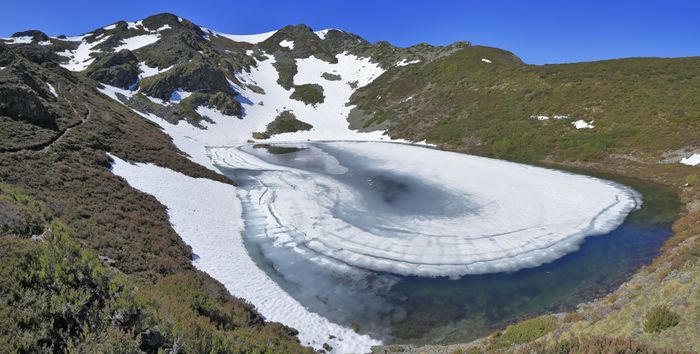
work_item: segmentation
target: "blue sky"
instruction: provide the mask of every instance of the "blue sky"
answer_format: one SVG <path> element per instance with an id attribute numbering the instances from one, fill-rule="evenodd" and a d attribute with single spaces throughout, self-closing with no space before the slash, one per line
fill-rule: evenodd
<path id="1" fill-rule="evenodd" d="M 371 41 L 387 40 L 395 45 L 404 46 L 424 42 L 439 45 L 461 40 L 510 50 L 527 62 L 535 64 L 586 61 L 633 56 L 656 56 L 671 57 L 700 55 L 700 0 L 635 1 L 490 1 L 410 1 L 357 0 L 353 1 L 263 1 L 155 0 L 31 1 L 3 0 L 0 15 L 0 36 L 6 37 L 17 31 L 28 29 L 40 29 L 50 35 L 67 34 L 81 34 L 122 19 L 135 20 L 160 12 L 172 12 L 196 23 L 225 33 L 242 34 L 264 32 L 289 24 L 305 23 L 315 29 L 340 28 L 357 34 Z"/>

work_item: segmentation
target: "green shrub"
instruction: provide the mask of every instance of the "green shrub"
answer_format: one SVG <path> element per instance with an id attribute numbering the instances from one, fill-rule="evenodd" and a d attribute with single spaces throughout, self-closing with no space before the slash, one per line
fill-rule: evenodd
<path id="1" fill-rule="evenodd" d="M 325 98 L 323 93 L 323 89 L 320 85 L 314 84 L 306 84 L 304 85 L 299 85 L 294 87 L 294 92 L 290 96 L 290 98 L 301 101 L 308 105 L 315 105 L 324 102 Z"/>
<path id="2" fill-rule="evenodd" d="M 552 331 L 555 327 L 556 318 L 550 315 L 546 315 L 530 319 L 510 325 L 498 336 L 495 339 L 491 346 L 493 349 L 510 347 L 510 345 L 528 343 Z"/>
<path id="3" fill-rule="evenodd" d="M 646 318 L 644 324 L 644 331 L 651 333 L 657 333 L 669 328 L 676 326 L 679 322 L 679 316 L 673 312 L 669 310 L 667 306 L 662 306 L 658 305 L 653 307 L 652 309 L 647 312 Z"/>

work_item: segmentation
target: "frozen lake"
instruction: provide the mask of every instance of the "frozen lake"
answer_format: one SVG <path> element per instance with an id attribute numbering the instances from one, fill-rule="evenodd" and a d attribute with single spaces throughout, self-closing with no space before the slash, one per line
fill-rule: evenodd
<path id="1" fill-rule="evenodd" d="M 656 206 L 654 197 L 640 211 L 641 194 L 621 184 L 570 173 L 401 144 L 377 143 L 329 142 L 325 143 L 261 145 L 210 149 L 213 159 L 224 173 L 242 184 L 238 194 L 243 207 L 245 245 L 252 258 L 277 284 L 308 309 L 338 323 L 385 340 L 422 342 L 428 339 L 446 342 L 473 339 L 516 318 L 569 307 L 600 294 L 623 281 L 635 268 L 651 259 L 671 229 L 665 220 L 644 222 L 634 217 Z"/>

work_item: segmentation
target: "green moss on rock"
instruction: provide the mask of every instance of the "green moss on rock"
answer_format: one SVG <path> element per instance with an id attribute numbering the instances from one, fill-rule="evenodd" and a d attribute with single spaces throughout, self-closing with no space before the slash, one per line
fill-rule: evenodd
<path id="1" fill-rule="evenodd" d="M 272 122 L 267 125 L 265 132 L 256 132 L 252 135 L 254 139 L 267 139 L 273 135 L 278 134 L 301 131 L 309 130 L 314 127 L 310 124 L 306 123 L 297 119 L 295 115 L 290 111 L 282 111 Z"/>
<path id="2" fill-rule="evenodd" d="M 91 64 L 85 72 L 87 76 L 101 83 L 126 89 L 137 81 L 140 71 L 138 67 L 138 58 L 130 51 L 125 49 L 118 52 L 106 54 L 101 57 Z"/>
<path id="3" fill-rule="evenodd" d="M 324 102 L 325 98 L 323 91 L 323 87 L 317 84 L 306 84 L 304 85 L 298 85 L 294 87 L 294 92 L 290 96 L 290 98 L 303 102 L 308 105 L 314 105 L 319 104 Z"/>

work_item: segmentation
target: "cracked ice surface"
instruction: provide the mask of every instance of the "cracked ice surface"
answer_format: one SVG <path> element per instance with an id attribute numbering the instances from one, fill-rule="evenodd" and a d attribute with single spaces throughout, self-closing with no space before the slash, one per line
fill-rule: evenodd
<path id="1" fill-rule="evenodd" d="M 634 191 L 622 185 L 590 177 L 526 165 L 402 144 L 374 142 L 331 142 L 308 145 L 317 152 L 315 156 L 305 157 L 303 152 L 283 164 L 250 148 L 210 148 L 210 155 L 216 164 L 229 168 L 263 171 L 255 176 L 263 187 L 258 200 L 270 214 L 268 219 L 277 224 L 269 228 L 285 225 L 303 237 L 290 238 L 288 233 L 271 234 L 278 244 L 323 256 L 331 260 L 362 268 L 405 275 L 432 276 L 456 276 L 518 270 L 550 262 L 578 249 L 585 237 L 607 233 L 621 224 L 628 213 L 641 204 L 641 197 Z"/>

